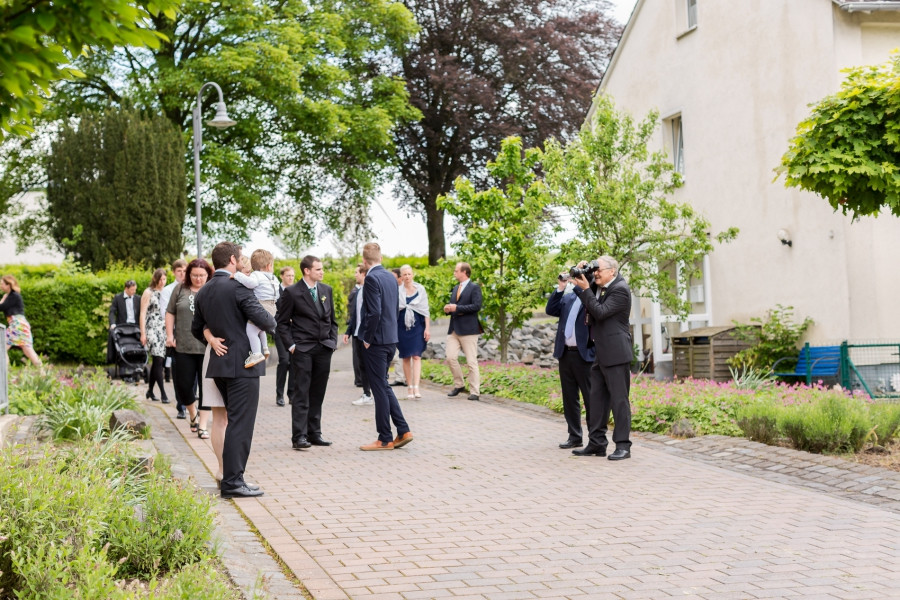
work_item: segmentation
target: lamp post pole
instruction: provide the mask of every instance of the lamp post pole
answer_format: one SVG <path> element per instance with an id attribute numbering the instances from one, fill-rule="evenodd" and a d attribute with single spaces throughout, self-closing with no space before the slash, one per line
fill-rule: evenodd
<path id="1" fill-rule="evenodd" d="M 221 88 L 216 82 L 208 82 L 203 84 L 198 92 L 196 104 L 193 110 L 192 124 L 193 128 L 193 150 L 196 221 L 197 253 L 198 258 L 202 257 L 202 230 L 200 188 L 200 152 L 202 145 L 202 129 L 200 120 L 201 112 L 201 100 L 202 92 L 209 86 L 213 86 L 218 94 L 218 102 L 216 106 L 216 116 L 206 124 L 219 128 L 224 128 L 237 124 L 228 116 Z"/>

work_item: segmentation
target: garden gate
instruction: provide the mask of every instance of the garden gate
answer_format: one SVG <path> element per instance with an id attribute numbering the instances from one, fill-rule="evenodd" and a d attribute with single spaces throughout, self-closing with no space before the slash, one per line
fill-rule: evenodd
<path id="1" fill-rule="evenodd" d="M 845 341 L 841 343 L 841 385 L 844 389 L 865 391 L 871 398 L 893 399 L 900 402 L 900 342 L 894 342 L 852 343 Z"/>

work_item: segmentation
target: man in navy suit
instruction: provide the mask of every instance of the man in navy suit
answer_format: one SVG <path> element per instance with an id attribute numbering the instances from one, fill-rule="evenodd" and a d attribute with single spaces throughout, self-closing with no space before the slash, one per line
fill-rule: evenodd
<path id="1" fill-rule="evenodd" d="M 454 276 L 458 282 L 451 292 L 449 303 L 444 306 L 444 313 L 450 315 L 450 321 L 446 346 L 446 356 L 454 381 L 454 387 L 447 395 L 453 397 L 464 391 L 464 381 L 458 359 L 460 348 L 465 356 L 468 369 L 469 400 L 479 401 L 480 375 L 477 358 L 477 348 L 478 338 L 482 330 L 478 317 L 482 304 L 482 293 L 480 287 L 471 280 L 471 268 L 468 263 L 460 262 L 455 265 Z"/>
<path id="2" fill-rule="evenodd" d="M 332 355 L 337 347 L 337 324 L 334 308 L 332 288 L 323 283 L 324 271 L 322 261 L 315 256 L 307 255 L 301 260 L 300 269 L 302 276 L 300 281 L 285 289 L 279 300 L 276 313 L 277 333 L 291 357 L 290 362 L 294 383 L 291 393 L 292 433 L 292 449 L 301 450 L 314 446 L 330 446 L 331 442 L 323 439 L 321 427 L 322 408 L 329 378 Z"/>
<path id="3" fill-rule="evenodd" d="M 263 492 L 257 487 L 246 484 L 244 474 L 251 447 L 259 398 L 259 378 L 265 375 L 265 362 L 260 363 L 250 368 L 244 368 L 244 361 L 251 348 L 246 331 L 247 320 L 251 321 L 264 331 L 274 332 L 276 323 L 272 317 L 261 305 L 253 292 L 233 279 L 241 256 L 241 246 L 230 242 L 221 242 L 210 252 L 215 273 L 196 295 L 194 316 L 190 332 L 197 339 L 205 343 L 204 330 L 208 328 L 213 337 L 222 338 L 227 351 L 223 356 L 212 351 L 205 376 L 213 379 L 224 400 L 227 418 L 223 450 L 223 476 L 221 482 L 221 498 L 262 496 Z"/>
<path id="4" fill-rule="evenodd" d="M 589 443 L 582 449 L 571 451 L 577 456 L 605 456 L 608 442 L 606 436 L 610 409 L 614 417 L 615 425 L 612 437 L 616 450 L 608 456 L 609 460 L 630 459 L 630 439 L 631 413 L 629 396 L 631 379 L 630 366 L 634 353 L 631 330 L 629 323 L 631 308 L 631 294 L 629 286 L 618 272 L 618 262 L 608 256 L 602 256 L 597 259 L 598 268 L 593 272 L 593 282 L 589 283 L 583 275 L 572 279 L 575 284 L 574 292 L 585 306 L 592 339 L 596 346 L 595 359 L 591 369 L 591 388 L 588 413 Z"/>
<path id="5" fill-rule="evenodd" d="M 404 446 L 414 439 L 404 418 L 397 399 L 384 375 L 394 355 L 398 341 L 399 290 L 394 275 L 381 266 L 382 256 L 380 246 L 372 241 L 363 247 L 363 261 L 368 270 L 362 290 L 363 298 L 358 334 L 364 348 L 363 366 L 367 374 L 375 405 L 375 417 L 378 439 L 371 444 L 360 446 L 362 451 L 391 450 Z M 391 420 L 398 431 L 396 438 L 392 438 Z"/>
<path id="6" fill-rule="evenodd" d="M 565 294 L 569 274 L 564 273 L 559 276 L 557 290 L 550 296 L 545 310 L 548 315 L 559 317 L 553 355 L 559 362 L 559 373 L 563 402 L 564 413 L 568 430 L 568 439 L 558 447 L 565 449 L 582 447 L 581 404 L 579 397 L 579 390 L 586 409 L 589 409 L 590 387 L 590 369 L 595 357 L 595 352 L 585 320 L 585 308 L 580 299 L 573 293 Z"/>
<path id="7" fill-rule="evenodd" d="M 136 283 L 133 279 L 125 282 L 123 292 L 116 295 L 113 300 L 109 312 L 109 330 L 107 350 L 107 363 L 112 363 L 116 361 L 116 354 L 112 332 L 118 325 L 127 324 L 138 325 L 138 321 L 140 312 L 140 298 L 136 294 Z"/>

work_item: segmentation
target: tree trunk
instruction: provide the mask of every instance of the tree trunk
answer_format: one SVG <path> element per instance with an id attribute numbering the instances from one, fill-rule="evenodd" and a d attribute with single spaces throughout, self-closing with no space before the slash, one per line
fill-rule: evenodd
<path id="1" fill-rule="evenodd" d="M 504 308 L 500 308 L 498 317 L 499 335 L 500 363 L 508 364 L 508 348 L 510 336 L 510 332 L 506 320 Z"/>
<path id="2" fill-rule="evenodd" d="M 424 203 L 426 224 L 428 236 L 428 246 L 429 244 L 428 257 L 429 265 L 436 265 L 440 259 L 446 256 L 444 229 L 443 223 L 444 217 L 444 211 L 437 208 L 436 203 L 438 193 L 433 193 Z"/>

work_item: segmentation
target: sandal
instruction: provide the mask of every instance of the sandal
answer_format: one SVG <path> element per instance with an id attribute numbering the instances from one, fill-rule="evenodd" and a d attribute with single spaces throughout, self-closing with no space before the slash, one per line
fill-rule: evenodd
<path id="1" fill-rule="evenodd" d="M 198 430 L 198 424 L 199 414 L 195 414 L 190 420 L 190 431 L 196 433 Z"/>
<path id="2" fill-rule="evenodd" d="M 209 439 L 209 435 L 208 430 L 204 429 L 198 429 L 197 434 L 198 432 L 198 437 L 201 439 Z"/>

